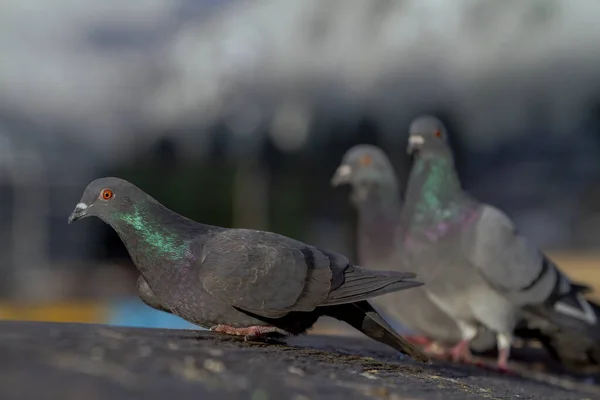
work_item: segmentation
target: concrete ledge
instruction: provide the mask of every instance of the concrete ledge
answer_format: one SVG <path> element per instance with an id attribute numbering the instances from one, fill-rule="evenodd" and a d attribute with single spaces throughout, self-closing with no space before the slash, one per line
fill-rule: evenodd
<path id="1" fill-rule="evenodd" d="M 529 377 L 507 376 L 470 367 L 437 363 L 426 365 L 399 359 L 393 352 L 376 343 L 360 339 L 312 335 L 290 339 L 288 345 L 276 344 L 246 343 L 238 339 L 204 331 L 116 328 L 98 325 L 23 322 L 0 321 L 0 398 L 4 400 L 22 399 L 99 400 L 142 399 L 147 400 L 226 399 L 278 400 L 335 399 L 446 400 L 514 398 L 548 400 L 573 400 L 600 398 L 600 389 L 569 378 L 530 373 Z"/>

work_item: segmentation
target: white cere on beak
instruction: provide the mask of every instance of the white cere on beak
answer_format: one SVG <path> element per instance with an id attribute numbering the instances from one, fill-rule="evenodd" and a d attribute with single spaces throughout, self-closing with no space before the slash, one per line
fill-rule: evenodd
<path id="1" fill-rule="evenodd" d="M 352 168 L 348 165 L 343 165 L 338 168 L 337 175 L 340 177 L 344 177 L 349 176 L 352 172 Z"/>
<path id="2" fill-rule="evenodd" d="M 409 145 L 413 146 L 418 145 L 423 145 L 425 141 L 424 137 L 420 135 L 411 135 L 409 138 Z"/>
<path id="3" fill-rule="evenodd" d="M 78 203 L 75 207 L 76 210 L 84 210 L 88 208 L 88 205 L 84 203 Z"/>

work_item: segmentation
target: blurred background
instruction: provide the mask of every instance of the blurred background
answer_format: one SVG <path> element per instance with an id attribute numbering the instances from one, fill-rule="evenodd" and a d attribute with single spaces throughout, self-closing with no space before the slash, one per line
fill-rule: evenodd
<path id="1" fill-rule="evenodd" d="M 434 113 L 445 121 L 451 133 L 459 170 L 466 190 L 503 210 L 573 278 L 600 288 L 600 23 L 600 3 L 594 0 L 453 0 L 376 0 L 299 0 L 147 0 L 143 2 L 62 0 L 0 1 L 0 244 L 0 318 L 107 323 L 132 326 L 193 327 L 186 322 L 143 305 L 134 292 L 137 273 L 116 234 L 95 218 L 69 226 L 66 219 L 89 181 L 102 176 L 118 176 L 132 181 L 171 209 L 199 221 L 229 227 L 267 229 L 354 256 L 354 211 L 348 201 L 349 189 L 332 189 L 328 183 L 344 152 L 355 143 L 371 143 L 385 148 L 403 180 L 407 177 L 406 139 L 409 120 L 422 113 Z"/>

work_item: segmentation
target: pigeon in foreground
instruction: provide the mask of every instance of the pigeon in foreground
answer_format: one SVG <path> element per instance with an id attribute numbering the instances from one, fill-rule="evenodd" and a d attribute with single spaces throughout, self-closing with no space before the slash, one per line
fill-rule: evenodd
<path id="1" fill-rule="evenodd" d="M 544 329 L 554 329 L 558 332 L 573 334 L 574 341 L 587 341 L 595 352 L 600 342 L 599 307 L 584 298 L 582 286 L 571 283 L 552 261 L 517 231 L 512 221 L 503 213 L 494 207 L 480 203 L 462 190 L 455 168 L 444 125 L 436 118 L 427 116 L 418 118 L 411 124 L 408 151 L 416 153 L 415 163 L 411 171 L 403 214 L 403 232 L 401 236 L 403 251 L 425 284 L 424 288 L 435 303 L 457 322 L 462 334 L 462 340 L 451 350 L 456 359 L 470 359 L 469 345 L 481 326 L 496 332 L 499 353 L 498 368 L 506 369 L 515 326 L 522 315 L 530 315 L 539 322 L 543 320 Z"/>
<path id="2" fill-rule="evenodd" d="M 420 361 L 429 361 L 426 355 L 395 332 L 368 302 L 369 298 L 422 285 L 412 280 L 415 274 L 395 272 L 375 272 L 350 264 L 346 256 L 311 246 L 275 233 L 244 229 L 229 229 L 197 223 L 168 209 L 133 184 L 118 178 L 101 178 L 90 183 L 69 219 L 69 223 L 85 217 L 96 216 L 112 227 L 119 235 L 141 275 L 138 285 L 138 292 L 143 301 L 152 307 L 170 312 L 192 323 L 223 333 L 244 336 L 248 339 L 262 339 L 303 333 L 313 325 L 320 316 L 327 315 L 346 322 L 366 335 Z"/>
<path id="3" fill-rule="evenodd" d="M 348 184 L 352 186 L 351 201 L 357 210 L 357 233 L 358 261 L 360 265 L 371 269 L 407 272 L 401 269 L 407 264 L 401 260 L 402 254 L 396 240 L 401 224 L 402 201 L 398 178 L 389 159 L 382 149 L 372 145 L 357 145 L 347 151 L 331 182 L 333 186 Z M 462 339 L 457 323 L 431 300 L 423 288 L 415 288 L 411 290 L 392 293 L 371 300 L 389 320 L 387 322 L 398 321 L 412 332 L 426 336 L 422 338 L 418 337 L 413 340 L 418 343 L 427 343 L 425 350 L 429 352 L 442 352 Z M 490 330 L 482 330 L 471 347 L 479 352 L 495 348 L 495 336 Z M 409 303 L 411 308 L 404 307 Z"/>

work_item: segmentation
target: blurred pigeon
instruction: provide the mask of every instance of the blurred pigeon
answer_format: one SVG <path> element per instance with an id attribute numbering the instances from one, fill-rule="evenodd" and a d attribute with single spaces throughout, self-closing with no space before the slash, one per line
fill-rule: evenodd
<path id="1" fill-rule="evenodd" d="M 409 181 L 403 219 L 406 223 L 402 237 L 403 249 L 412 264 L 419 272 L 425 284 L 424 288 L 435 303 L 456 321 L 462 333 L 462 340 L 451 350 L 456 359 L 470 359 L 468 344 L 475 336 L 481 326 L 496 332 L 498 347 L 498 368 L 506 369 L 515 327 L 522 315 L 529 315 L 564 332 L 575 332 L 597 347 L 600 342 L 599 307 L 584 299 L 581 286 L 572 284 L 553 262 L 517 231 L 511 220 L 495 207 L 480 203 L 462 190 L 454 165 L 453 155 L 448 145 L 446 129 L 438 119 L 427 116 L 418 118 L 411 124 L 408 151 L 417 153 Z"/>
<path id="2" fill-rule="evenodd" d="M 197 223 L 170 210 L 129 182 L 116 178 L 101 178 L 90 183 L 69 219 L 69 223 L 88 216 L 96 216 L 112 227 L 124 243 L 141 276 L 138 282 L 139 295 L 145 303 L 158 309 L 166 310 L 190 322 L 220 332 L 244 336 L 248 339 L 262 339 L 303 333 L 313 325 L 320 316 L 327 315 L 348 323 L 368 336 L 418 360 L 427 361 L 427 356 L 396 333 L 366 300 L 373 297 L 422 285 L 412 280 L 415 274 L 395 272 L 375 272 L 350 264 L 345 256 L 311 246 L 275 233 L 244 229 L 229 229 Z"/>
<path id="3" fill-rule="evenodd" d="M 358 260 L 360 265 L 373 269 L 406 272 L 401 270 L 406 264 L 401 261 L 402 253 L 397 247 L 396 236 L 401 224 L 401 210 L 402 202 L 397 175 L 386 154 L 378 147 L 371 145 L 356 145 L 346 152 L 332 180 L 333 187 L 349 183 L 352 187 L 351 200 L 357 210 L 358 224 Z M 426 350 L 443 349 L 460 341 L 462 337 L 457 324 L 429 298 L 423 288 L 416 288 L 409 291 L 396 292 L 371 300 L 390 321 L 398 321 L 412 332 L 425 336 L 426 339 L 416 338 L 415 342 L 423 343 L 434 342 L 427 345 Z M 495 335 L 490 330 L 482 330 L 472 348 L 478 351 L 485 351 L 496 347 Z M 395 329 L 403 328 L 392 324 Z"/>

